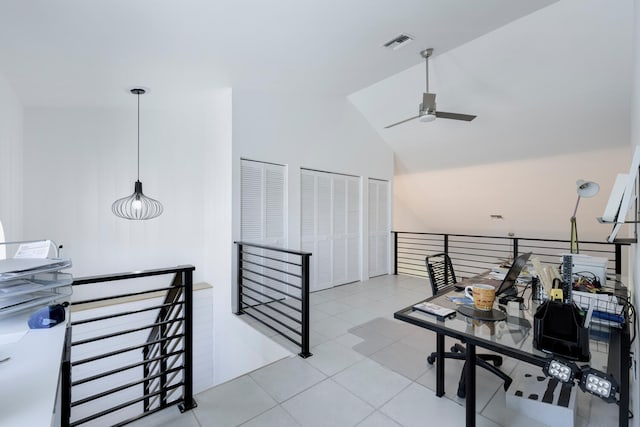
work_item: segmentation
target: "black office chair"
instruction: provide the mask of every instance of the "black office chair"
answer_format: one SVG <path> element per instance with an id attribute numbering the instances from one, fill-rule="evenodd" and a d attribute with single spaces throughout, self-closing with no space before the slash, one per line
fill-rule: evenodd
<path id="1" fill-rule="evenodd" d="M 454 285 L 457 281 L 450 257 L 445 252 L 424 258 L 432 288 L 433 295 L 437 294 L 447 287 Z M 504 380 L 504 390 L 506 391 L 513 380 L 498 368 L 502 363 L 502 357 L 494 354 L 476 354 L 476 365 L 484 368 Z M 466 360 L 466 348 L 461 344 L 457 343 L 450 348 L 451 352 L 444 352 L 444 358 Z M 465 385 L 465 378 L 466 362 L 460 377 L 457 394 L 460 398 L 464 398 L 466 394 Z M 428 356 L 427 361 L 429 364 L 433 364 L 437 357 L 437 353 L 433 352 Z M 492 366 L 489 362 L 493 362 Z"/>

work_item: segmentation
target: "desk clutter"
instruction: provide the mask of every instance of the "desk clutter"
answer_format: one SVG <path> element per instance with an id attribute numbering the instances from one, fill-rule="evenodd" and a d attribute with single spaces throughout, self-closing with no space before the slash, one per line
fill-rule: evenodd
<path id="1" fill-rule="evenodd" d="M 629 373 L 631 369 L 630 344 L 636 336 L 630 337 L 630 325 L 636 325 L 635 309 L 628 299 L 628 289 L 619 281 L 606 283 L 602 263 L 567 254 L 554 259 L 546 258 L 544 266 L 535 256 L 530 258 L 534 268 L 528 269 L 528 277 L 520 277 L 529 253 L 518 256 L 501 281 L 495 273 L 482 273 L 457 282 L 450 259 L 446 254 L 437 254 L 425 258 L 433 293 L 427 300 L 394 313 L 395 318 L 435 332 L 438 338 L 451 337 L 480 349 L 487 349 L 529 363 L 527 372 L 506 374 L 476 354 L 476 364 L 504 379 L 508 406 L 548 425 L 574 425 L 577 390 L 593 395 L 608 403 L 617 403 L 620 426 L 627 425 L 629 410 Z M 459 350 L 458 343 L 447 352 L 438 340 L 438 350 L 427 357 L 428 364 L 436 363 L 436 396 L 444 396 L 444 359 L 466 359 L 465 350 Z M 472 425 L 476 412 L 475 407 L 476 385 L 473 377 L 466 378 L 463 367 L 457 395 L 466 398 L 466 425 Z M 484 289 L 479 284 L 495 285 L 494 304 L 477 303 Z M 439 263 L 448 267 L 438 271 L 433 266 L 439 257 L 445 259 Z M 431 320 L 441 310 L 448 310 L 448 317 L 440 316 L 437 321 Z M 490 317 L 499 308 L 498 314 L 507 317 L 502 321 Z M 451 279 L 443 286 L 435 286 L 442 277 Z M 428 310 L 420 310 L 420 305 L 429 306 Z M 474 287 L 482 291 L 475 295 Z"/>
<path id="2" fill-rule="evenodd" d="M 532 287 L 533 299 L 541 303 L 534 316 L 534 345 L 536 349 L 573 360 L 589 361 L 589 331 L 592 324 L 597 324 L 609 327 L 621 328 L 627 321 L 627 317 L 631 312 L 635 317 L 635 310 L 629 303 L 626 295 L 618 290 L 606 287 L 606 259 L 574 254 L 562 254 L 560 268 L 549 266 L 543 266 L 537 258 L 532 259 L 538 281 Z"/>
<path id="3" fill-rule="evenodd" d="M 561 301 L 568 304 L 575 304 L 584 316 L 584 326 L 588 328 L 592 322 L 608 326 L 620 327 L 626 322 L 625 311 L 629 309 L 629 303 L 626 295 L 622 295 L 614 289 L 606 287 L 606 259 L 574 254 L 562 254 L 561 270 L 550 266 L 542 266 L 539 260 L 534 257 L 532 262 L 536 271 L 536 280 L 532 285 L 532 291 L 533 299 L 542 302 L 549 299 Z"/>
<path id="4" fill-rule="evenodd" d="M 60 270 L 69 268 L 72 264 L 70 259 L 54 257 L 49 258 L 45 255 L 49 252 L 44 252 L 44 257 L 31 258 L 30 256 L 36 256 L 35 245 L 30 243 L 20 245 L 13 258 L 0 260 L 0 317 L 9 315 L 23 310 L 40 308 L 56 300 L 68 298 L 72 292 L 71 285 L 73 281 L 71 274 L 61 272 Z M 48 247 L 49 241 L 43 241 Z"/>

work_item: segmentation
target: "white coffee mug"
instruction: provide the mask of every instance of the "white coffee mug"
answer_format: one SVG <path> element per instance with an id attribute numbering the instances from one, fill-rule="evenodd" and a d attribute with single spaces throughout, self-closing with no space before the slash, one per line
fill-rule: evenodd
<path id="1" fill-rule="evenodd" d="M 466 297 L 473 299 L 475 308 L 479 310 L 486 311 L 492 310 L 495 298 L 495 289 L 493 286 L 484 284 L 473 284 L 469 286 L 466 286 L 464 292 Z"/>

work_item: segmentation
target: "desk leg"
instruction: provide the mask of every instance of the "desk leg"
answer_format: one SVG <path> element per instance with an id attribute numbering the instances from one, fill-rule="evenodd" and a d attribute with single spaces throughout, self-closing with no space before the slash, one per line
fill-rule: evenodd
<path id="1" fill-rule="evenodd" d="M 436 396 L 441 397 L 445 394 L 444 385 L 444 350 L 445 336 L 441 334 L 437 334 L 437 343 L 436 351 L 437 355 L 436 362 Z"/>
<path id="2" fill-rule="evenodd" d="M 619 426 L 624 427 L 628 427 L 629 423 L 629 396 L 630 354 L 629 356 L 630 345 L 629 326 L 627 325 L 620 334 L 620 352 L 619 350 L 620 382 L 619 384 L 620 388 L 619 416 Z"/>
<path id="3" fill-rule="evenodd" d="M 466 427 L 475 427 L 476 409 L 476 365 L 475 361 L 476 357 L 476 347 L 474 344 L 466 343 L 465 383 L 466 393 Z"/>

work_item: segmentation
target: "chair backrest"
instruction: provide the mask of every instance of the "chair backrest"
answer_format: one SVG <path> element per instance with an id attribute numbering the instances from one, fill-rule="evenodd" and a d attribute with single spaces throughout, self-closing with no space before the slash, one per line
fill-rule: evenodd
<path id="1" fill-rule="evenodd" d="M 450 257 L 444 253 L 439 253 L 425 258 L 426 266 L 434 295 L 438 293 L 443 288 L 449 285 L 455 284 L 457 281 Z"/>

